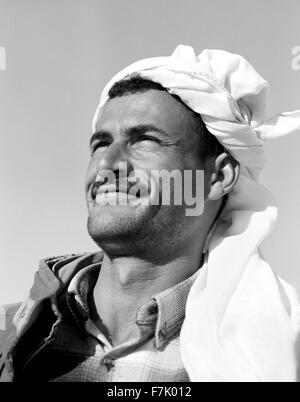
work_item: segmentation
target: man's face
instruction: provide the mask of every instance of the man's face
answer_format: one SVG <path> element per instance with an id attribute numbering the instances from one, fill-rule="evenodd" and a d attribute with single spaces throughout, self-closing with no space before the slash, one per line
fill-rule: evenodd
<path id="1" fill-rule="evenodd" d="M 193 119 L 190 113 L 184 106 L 165 91 L 153 90 L 114 98 L 106 103 L 96 125 L 96 131 L 91 140 L 91 158 L 88 168 L 86 179 L 86 195 L 89 215 L 88 222 L 88 229 L 91 236 L 97 243 L 123 238 L 132 238 L 149 233 L 153 236 L 160 236 L 172 228 L 176 233 L 176 226 L 181 228 L 188 223 L 184 205 L 153 205 L 144 201 L 154 197 L 156 192 L 160 193 L 162 189 L 156 186 L 149 186 L 151 171 L 164 169 L 168 171 L 178 170 L 182 172 L 187 169 L 204 169 L 198 154 L 198 136 Z M 114 172 L 117 178 L 125 172 L 119 171 L 126 165 L 125 175 L 131 175 L 137 171 L 143 171 L 148 179 L 143 179 L 138 183 L 145 192 L 129 196 L 127 205 L 110 205 L 109 200 L 115 197 L 120 188 L 113 186 L 108 186 L 102 178 L 108 170 Z M 118 202 L 123 204 L 131 184 L 118 193 Z M 106 197 L 104 201 L 101 189 L 105 189 Z"/>

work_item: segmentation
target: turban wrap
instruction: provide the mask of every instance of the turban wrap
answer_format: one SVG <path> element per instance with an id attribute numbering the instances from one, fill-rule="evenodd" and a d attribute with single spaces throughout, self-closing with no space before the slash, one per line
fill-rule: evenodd
<path id="1" fill-rule="evenodd" d="M 276 203 L 271 193 L 259 183 L 259 174 L 265 164 L 265 142 L 300 129 L 300 110 L 268 117 L 266 108 L 269 85 L 243 57 L 221 50 L 203 50 L 197 57 L 191 47 L 179 45 L 170 57 L 158 57 L 141 60 L 127 67 L 113 77 L 104 88 L 93 122 L 94 129 L 102 107 L 107 102 L 109 90 L 114 83 L 134 73 L 160 84 L 171 94 L 177 95 L 191 109 L 200 114 L 209 131 L 240 163 L 240 175 L 207 239 L 204 263 L 188 296 L 185 317 L 180 336 L 181 353 L 183 362 L 191 381 L 297 381 L 297 339 L 300 331 L 300 304 L 294 289 L 272 271 L 260 252 L 260 244 L 273 229 L 277 216 Z"/>

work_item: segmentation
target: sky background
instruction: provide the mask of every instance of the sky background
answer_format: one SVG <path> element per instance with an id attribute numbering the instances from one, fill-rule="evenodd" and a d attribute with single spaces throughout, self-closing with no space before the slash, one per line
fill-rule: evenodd
<path id="1" fill-rule="evenodd" d="M 86 231 L 86 212 L 84 192 L 84 177 L 89 158 L 88 147 L 92 119 L 103 85 L 120 69 L 141 58 L 170 55 L 178 44 L 190 44 L 199 53 L 205 48 L 219 48 L 244 55 L 271 85 L 269 113 L 288 111 L 300 108 L 300 72 L 292 69 L 292 49 L 300 44 L 300 0 L 225 0 L 51 0 L 0 0 L 0 45 L 6 50 L 6 71 L 0 71 L 0 298 L 0 304 L 21 301 L 29 289 L 40 257 L 96 250 Z M 300 170 L 299 162 L 300 132 L 287 138 L 281 139 L 268 145 L 268 163 L 261 180 L 274 194 L 279 204 L 279 217 L 277 227 L 264 243 L 263 252 L 275 271 L 295 286 L 300 294 L 300 188 L 299 184 Z"/>

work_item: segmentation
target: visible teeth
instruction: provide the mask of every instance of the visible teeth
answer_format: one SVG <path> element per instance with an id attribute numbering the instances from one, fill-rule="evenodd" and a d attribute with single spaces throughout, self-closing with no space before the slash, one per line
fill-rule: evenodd
<path id="1" fill-rule="evenodd" d="M 101 184 L 94 183 L 92 186 L 92 188 L 91 193 L 93 198 L 95 198 L 99 187 L 100 185 Z"/>
<path id="2" fill-rule="evenodd" d="M 98 193 L 95 199 L 95 202 L 100 205 L 127 205 L 129 202 L 127 195 L 128 194 L 123 193 L 111 192 L 107 193 Z"/>
<path id="3" fill-rule="evenodd" d="M 99 175 L 97 175 L 95 181 L 96 182 L 104 182 L 105 180 L 105 178 L 104 178 Z"/>

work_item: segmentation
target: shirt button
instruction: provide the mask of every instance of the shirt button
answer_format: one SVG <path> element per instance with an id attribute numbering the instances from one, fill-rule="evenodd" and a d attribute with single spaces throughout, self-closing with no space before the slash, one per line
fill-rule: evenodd
<path id="1" fill-rule="evenodd" d="M 113 359 L 109 358 L 105 358 L 103 361 L 103 365 L 106 367 L 107 371 L 109 371 L 114 367 L 114 363 Z"/>

